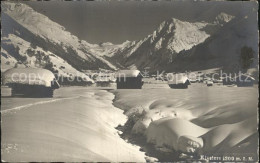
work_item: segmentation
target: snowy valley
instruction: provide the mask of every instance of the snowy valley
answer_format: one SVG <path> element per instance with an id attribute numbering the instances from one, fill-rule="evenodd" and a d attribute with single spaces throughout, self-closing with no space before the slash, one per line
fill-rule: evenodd
<path id="1" fill-rule="evenodd" d="M 1 75 L 1 157 L 3 162 L 17 162 L 21 161 L 32 162 L 170 162 L 178 161 L 189 162 L 219 162 L 224 161 L 251 162 L 257 162 L 258 156 L 258 142 L 259 136 L 257 127 L 258 81 L 258 37 L 256 3 L 251 3 L 248 8 L 241 8 L 233 15 L 223 9 L 213 12 L 208 10 L 190 18 L 184 15 L 182 19 L 176 15 L 168 12 L 168 19 L 158 14 L 159 20 L 149 31 L 147 24 L 143 30 L 147 32 L 136 40 L 128 38 L 130 33 L 120 39 L 120 43 L 114 44 L 115 40 L 108 41 L 100 38 L 95 41 L 98 30 L 94 32 L 95 37 L 89 40 L 81 40 L 79 34 L 73 34 L 73 30 L 69 30 L 52 19 L 52 15 L 48 17 L 31 4 L 5 1 L 1 5 Z M 111 5 L 102 15 L 112 12 L 112 26 L 108 27 L 108 32 L 119 31 L 115 26 L 121 26 L 128 18 L 121 15 L 124 21 L 117 17 L 113 9 L 123 13 L 130 7 L 119 8 L 117 2 L 107 1 Z M 147 18 L 152 18 L 153 24 L 156 18 L 146 14 L 146 9 L 153 12 L 153 7 L 144 5 L 138 9 Z M 75 6 L 80 8 L 80 14 L 87 10 L 80 5 L 93 2 L 75 2 Z M 192 6 L 191 10 L 206 9 L 202 4 Z M 57 1 L 67 13 L 66 2 Z M 109 39 L 120 36 L 118 33 L 106 36 Z M 94 20 L 101 18 L 97 15 L 91 15 Z M 193 1 L 191 5 L 204 2 Z M 48 5 L 46 12 L 52 11 Z M 172 0 L 167 3 L 177 3 Z M 98 9 L 105 10 L 102 6 Z M 107 41 L 96 43 L 101 40 Z M 162 1 L 155 3 L 166 3 Z M 134 27 L 129 26 L 128 30 Z"/>

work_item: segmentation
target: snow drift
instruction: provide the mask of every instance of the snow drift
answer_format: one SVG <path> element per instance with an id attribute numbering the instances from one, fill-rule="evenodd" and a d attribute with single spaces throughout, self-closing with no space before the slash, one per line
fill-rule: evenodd
<path id="1" fill-rule="evenodd" d="M 127 118 L 120 109 L 116 108 L 112 105 L 113 95 L 103 90 L 92 90 L 81 87 L 62 87 L 56 91 L 52 99 L 47 98 L 43 99 L 33 98 L 6 98 L 2 101 L 1 108 L 1 120 L 2 118 L 1 129 L 2 133 L 1 138 L 1 159 L 4 161 L 13 162 L 22 161 L 29 162 L 33 161 L 56 162 L 97 162 L 111 162 L 130 162 L 134 161 L 139 162 L 145 162 L 144 153 L 139 151 L 139 148 L 128 143 L 121 139 L 115 127 L 124 124 Z M 1 89 L 3 95 L 9 96 L 6 88 Z"/>
<path id="2" fill-rule="evenodd" d="M 147 142 L 154 144 L 158 150 L 163 148 L 190 154 L 215 155 L 221 155 L 230 153 L 234 151 L 238 154 L 249 153 L 256 158 L 257 154 L 257 89 L 253 87 L 251 88 L 245 88 L 218 86 L 208 87 L 203 84 L 192 84 L 188 90 L 155 89 L 131 90 L 119 90 L 113 91 L 116 96 L 114 105 L 125 110 L 125 113 L 134 123 L 131 129 L 133 134 L 140 134 L 145 136 Z"/>

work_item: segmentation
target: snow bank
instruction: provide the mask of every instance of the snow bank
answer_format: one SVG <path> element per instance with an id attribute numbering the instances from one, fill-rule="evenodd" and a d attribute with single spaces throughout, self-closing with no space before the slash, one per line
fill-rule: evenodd
<path id="1" fill-rule="evenodd" d="M 257 104 L 258 98 L 257 89 L 253 87 L 249 88 L 227 87 L 223 86 L 209 87 L 203 84 L 194 84 L 187 90 L 175 90 L 162 88 L 158 89 L 127 90 L 116 90 L 112 92 L 117 96 L 114 101 L 114 105 L 125 110 L 125 114 L 130 118 L 133 118 L 132 134 L 141 134 L 145 136 L 148 143 L 153 143 L 157 149 L 166 148 L 186 153 L 210 154 L 209 155 L 228 153 L 234 151 L 239 154 L 244 153 L 248 150 L 254 155 L 257 155 L 257 125 Z"/>
<path id="2" fill-rule="evenodd" d="M 3 105 L 0 107 L 6 111 L 1 112 L 2 120 L 1 128 L 2 132 L 2 144 L 1 148 L 2 154 L 2 159 L 9 162 L 29 161 L 64 162 L 99 162 L 103 161 L 110 162 L 110 161 L 117 162 L 145 162 L 144 153 L 139 151 L 139 148 L 128 143 L 121 139 L 115 127 L 126 122 L 126 117 L 120 109 L 116 108 L 112 105 L 113 95 L 103 90 L 92 90 L 82 87 L 62 87 L 55 92 L 53 99 L 29 99 L 9 98 L 2 101 Z M 20 109 L 11 110 L 20 103 Z M 36 105 L 28 105 L 33 102 Z"/>
<path id="3" fill-rule="evenodd" d="M 217 126 L 205 134 L 201 136 L 201 137 L 205 143 L 203 147 L 203 153 L 207 154 L 218 153 L 230 153 L 235 149 L 233 148 L 237 148 L 237 153 L 247 153 L 256 154 L 257 152 L 257 140 L 245 140 L 248 138 L 253 135 L 257 133 L 257 115 L 254 116 L 250 117 L 249 116 L 246 120 L 237 122 L 237 123 L 228 124 L 224 124 L 219 126 Z M 255 144 L 256 148 L 248 148 L 251 143 Z M 243 146 L 240 144 L 244 144 Z"/>
<path id="4" fill-rule="evenodd" d="M 192 137 L 198 137 L 207 132 L 207 129 L 205 129 L 192 123 L 189 121 L 183 119 L 177 118 L 162 118 L 158 120 L 151 123 L 148 128 L 146 133 L 147 141 L 151 143 L 153 143 L 160 147 L 167 146 L 176 150 L 177 151 L 181 149 L 182 151 L 185 147 L 182 146 L 185 144 L 181 144 L 179 143 L 184 141 L 183 137 L 181 140 L 183 141 L 179 141 L 180 136 L 192 135 Z M 201 142 L 199 146 L 202 146 Z M 189 150 L 191 149 L 187 149 L 187 153 Z"/>

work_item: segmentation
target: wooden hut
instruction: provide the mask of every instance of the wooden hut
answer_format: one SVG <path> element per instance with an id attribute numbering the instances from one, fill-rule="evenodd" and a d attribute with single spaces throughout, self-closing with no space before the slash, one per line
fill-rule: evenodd
<path id="1" fill-rule="evenodd" d="M 23 96 L 40 97 L 52 97 L 53 95 L 53 91 L 61 86 L 59 84 L 56 80 L 54 74 L 50 71 L 45 69 L 37 68 L 13 68 L 8 70 L 3 73 L 3 84 L 8 86 L 12 88 L 12 96 L 23 95 Z"/>
<path id="2" fill-rule="evenodd" d="M 253 85 L 255 81 L 255 80 L 254 78 L 250 76 L 245 74 L 243 74 L 239 75 L 239 76 L 235 78 L 235 84 L 239 87 L 248 87 L 253 86 Z"/>
<path id="3" fill-rule="evenodd" d="M 208 86 L 213 86 L 213 81 L 207 80 L 209 81 L 206 81 L 207 86 L 210 87 Z"/>
<path id="4" fill-rule="evenodd" d="M 223 81 L 223 85 L 231 85 L 236 83 L 234 81 L 236 80 L 229 76 L 226 77 L 223 77 L 222 80 Z"/>
<path id="5" fill-rule="evenodd" d="M 143 77 L 139 70 L 121 70 L 117 72 L 115 76 L 116 76 L 117 89 L 141 89 L 143 84 L 142 77 L 143 79 Z"/>
<path id="6" fill-rule="evenodd" d="M 183 74 L 171 74 L 173 75 L 168 75 L 169 79 L 168 80 L 168 84 L 170 87 L 171 88 L 180 89 L 184 89 L 189 87 L 187 86 L 191 84 L 188 78 L 188 77 Z"/>

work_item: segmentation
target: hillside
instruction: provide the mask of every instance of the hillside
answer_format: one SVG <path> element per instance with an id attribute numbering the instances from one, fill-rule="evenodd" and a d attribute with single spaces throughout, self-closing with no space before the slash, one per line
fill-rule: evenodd
<path id="1" fill-rule="evenodd" d="M 38 13 L 28 6 L 24 4 L 20 3 L 15 3 L 5 2 L 1 4 L 2 8 L 2 34 L 2 38 L 9 40 L 13 40 L 13 37 L 16 37 L 30 43 L 31 44 L 26 47 L 35 49 L 35 47 L 43 48 L 41 49 L 46 53 L 50 52 L 59 57 L 63 59 L 70 65 L 79 71 L 89 69 L 96 69 L 100 68 L 111 69 L 117 69 L 115 67 L 102 57 L 98 55 L 91 53 L 90 50 L 93 45 L 89 44 L 85 40 L 80 40 L 69 32 L 62 26 L 54 22 L 47 17 L 43 15 Z M 6 45 L 4 41 L 1 46 L 6 51 L 12 54 L 16 47 L 15 45 L 10 44 Z"/>

